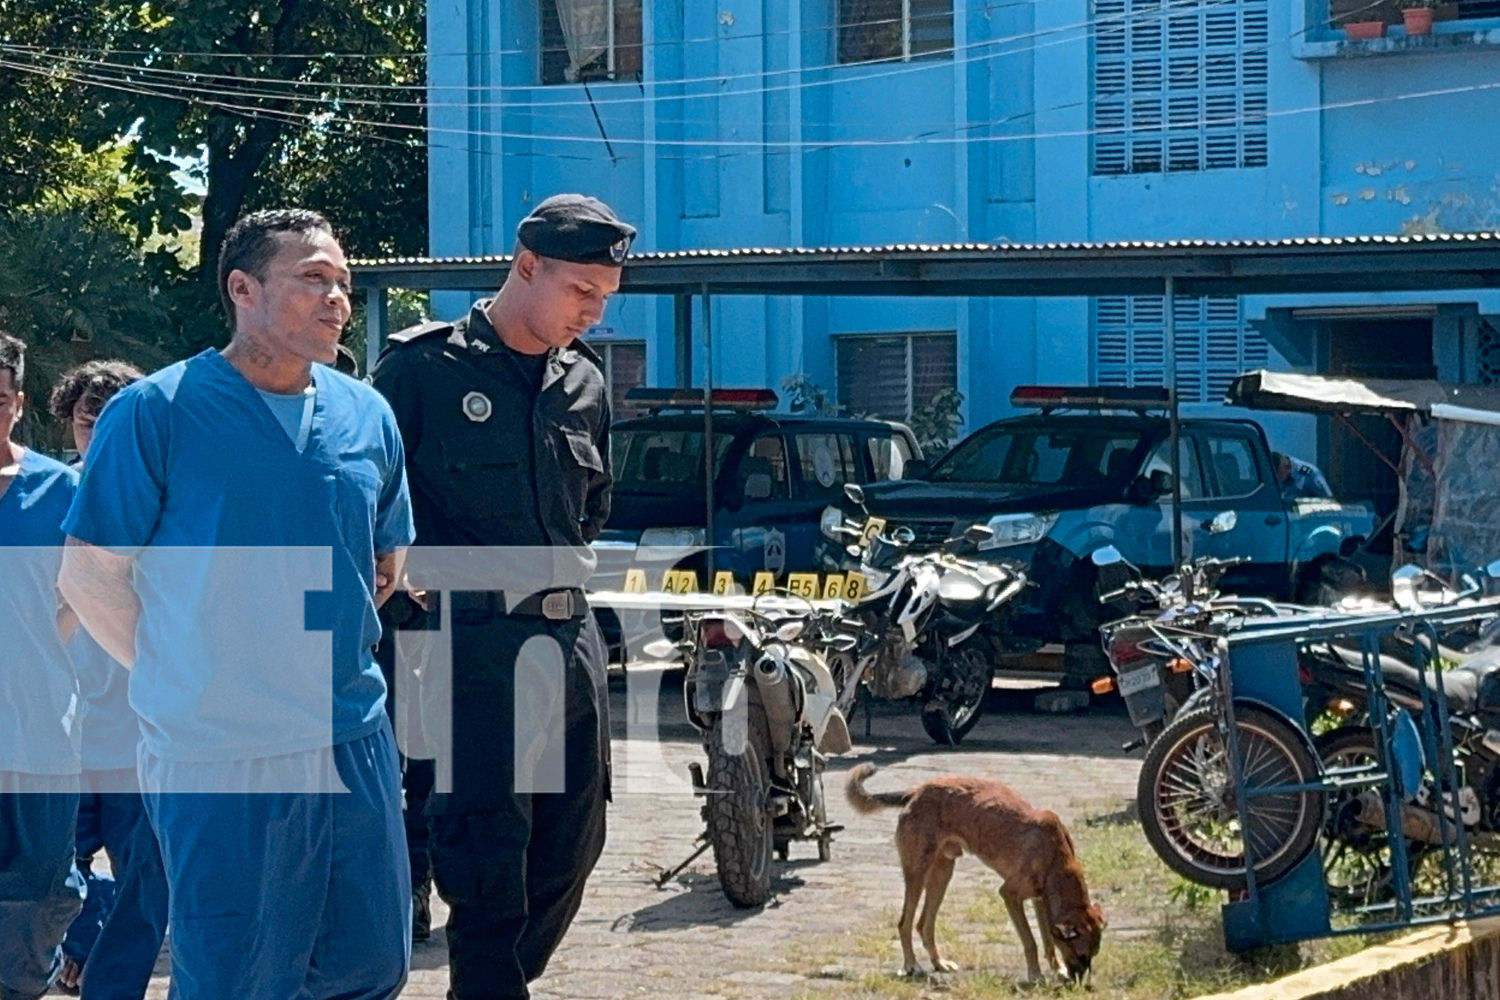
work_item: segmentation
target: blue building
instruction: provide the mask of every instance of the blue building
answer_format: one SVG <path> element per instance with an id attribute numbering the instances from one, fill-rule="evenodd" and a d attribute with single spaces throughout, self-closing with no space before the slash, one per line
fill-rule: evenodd
<path id="1" fill-rule="evenodd" d="M 1182 238 L 1253 239 L 1500 227 L 1500 1 L 1464 0 L 1438 8 L 1430 36 L 1408 35 L 1392 0 L 778 0 L 429 0 L 431 251 L 435 257 L 508 253 L 515 225 L 541 197 L 568 189 L 598 194 L 640 227 L 640 249 L 905 243 L 1093 241 Z M 1025 382 L 1161 383 L 1165 369 L 1161 298 L 948 300 L 720 298 L 713 309 L 716 385 L 766 387 L 801 372 L 851 409 L 903 420 L 945 386 L 963 392 L 965 432 L 1007 413 L 1009 389 Z M 1175 304 L 1181 398 L 1210 407 L 1236 372 L 1269 364 L 1302 370 L 1500 381 L 1500 292 L 1182 300 Z M 604 347 L 616 387 L 674 380 L 672 301 L 623 296 L 591 339 Z M 1334 427 L 1271 417 L 1273 443 L 1326 464 L 1337 486 L 1382 491 Z M 1383 38 L 1354 42 L 1340 25 L 1357 19 L 1386 21 Z M 458 315 L 470 296 L 440 292 L 433 305 L 439 316 Z"/>

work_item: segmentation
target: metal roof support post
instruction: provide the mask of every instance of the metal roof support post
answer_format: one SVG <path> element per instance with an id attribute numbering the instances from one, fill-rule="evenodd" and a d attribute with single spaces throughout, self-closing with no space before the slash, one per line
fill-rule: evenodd
<path id="1" fill-rule="evenodd" d="M 692 326 L 692 298 L 690 294 L 679 293 L 674 295 L 674 383 L 677 388 L 690 388 L 692 379 L 691 372 L 692 346 L 691 342 Z"/>
<path id="2" fill-rule="evenodd" d="M 1181 478 L 1179 401 L 1177 382 L 1175 340 L 1175 279 L 1169 275 L 1163 279 L 1165 300 L 1164 323 L 1164 338 L 1166 378 L 1169 396 L 1169 410 L 1170 464 L 1172 479 L 1172 521 L 1171 556 L 1174 572 L 1181 574 L 1183 557 L 1182 544 Z M 1188 592 L 1187 597 L 1192 600 L 1192 594 Z M 1190 585 L 1184 576 L 1184 584 Z"/>
<path id="3" fill-rule="evenodd" d="M 366 349 L 365 374 L 372 373 L 385 344 L 386 330 L 388 324 L 389 302 L 389 290 L 383 286 L 369 288 L 366 294 Z"/>
<path id="4" fill-rule="evenodd" d="M 706 578 L 704 583 L 711 591 L 715 568 L 715 476 L 716 472 L 713 409 L 713 366 L 714 362 L 712 328 L 711 297 L 709 286 L 705 284 L 700 288 L 704 366 L 703 389 L 705 424 L 704 446 L 706 523 L 705 534 L 706 560 Z"/>

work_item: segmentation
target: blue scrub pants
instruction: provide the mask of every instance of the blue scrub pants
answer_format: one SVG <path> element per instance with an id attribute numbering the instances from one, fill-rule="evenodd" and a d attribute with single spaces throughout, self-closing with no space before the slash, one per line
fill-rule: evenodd
<path id="1" fill-rule="evenodd" d="M 74 835 L 78 802 L 77 779 L 0 772 L 0 995 L 9 1000 L 35 1000 L 47 992 L 61 966 L 61 941 L 81 907 L 84 881 L 74 867 Z M 55 791 L 66 786 L 71 791 Z"/>
<path id="2" fill-rule="evenodd" d="M 84 968 L 79 990 L 83 1000 L 143 1000 L 166 934 L 168 915 L 168 887 L 158 844 L 139 791 L 116 790 L 136 787 L 134 770 L 123 772 L 86 772 L 77 828 L 77 847 L 79 859 L 90 858 L 101 849 L 108 853 L 114 878 L 113 886 L 89 875 L 90 892 L 83 911 L 70 930 L 63 949 Z M 95 892 L 95 887 L 109 887 L 106 892 Z"/>
<path id="3" fill-rule="evenodd" d="M 409 966 L 411 891 L 401 808 L 400 777 L 393 737 L 387 724 L 374 734 L 333 748 L 333 762 L 347 792 L 210 793 L 170 791 L 192 766 L 153 761 L 142 751 L 142 775 L 147 809 L 159 840 L 170 889 L 171 1000 L 387 1000 L 403 987 Z M 289 757 L 242 763 L 254 785 L 255 771 L 281 769 Z"/>

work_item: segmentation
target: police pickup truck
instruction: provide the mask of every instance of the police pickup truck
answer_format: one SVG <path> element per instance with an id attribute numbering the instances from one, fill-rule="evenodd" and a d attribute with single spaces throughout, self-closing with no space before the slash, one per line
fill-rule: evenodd
<path id="1" fill-rule="evenodd" d="M 1179 424 L 1179 490 L 1174 491 L 1169 419 L 1154 394 L 1098 388 L 1022 387 L 1011 396 L 1016 408 L 1040 410 L 1037 414 L 1001 420 L 976 431 L 917 478 L 865 487 L 868 516 L 884 520 L 887 532 L 903 526 L 913 531 L 913 551 L 930 550 L 972 524 L 986 524 L 993 533 L 979 555 L 1028 563 L 1033 584 L 1016 609 L 1015 633 L 1033 644 L 1063 643 L 1065 680 L 1077 685 L 1108 671 L 1096 637 L 1097 627 L 1124 611 L 1101 606 L 1092 552 L 1110 545 L 1148 573 L 1164 573 L 1172 566 L 1173 496 L 1179 493 L 1183 559 L 1204 555 L 1247 559 L 1224 575 L 1222 590 L 1313 602 L 1375 527 L 1373 507 L 1325 498 L 1286 498 L 1277 484 L 1264 431 L 1250 420 L 1185 418 Z M 822 511 L 819 556 L 824 571 L 853 568 L 841 528 L 845 520 L 866 515 L 841 498 Z"/>

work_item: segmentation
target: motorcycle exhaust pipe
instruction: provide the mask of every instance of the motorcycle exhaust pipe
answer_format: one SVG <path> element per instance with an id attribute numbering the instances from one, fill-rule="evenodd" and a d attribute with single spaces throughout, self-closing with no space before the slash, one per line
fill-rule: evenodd
<path id="1" fill-rule="evenodd" d="M 785 752 L 790 746 L 792 735 L 798 727 L 800 692 L 792 690 L 799 682 L 792 676 L 783 662 L 771 656 L 763 656 L 756 663 L 754 669 L 756 684 L 769 727 L 771 740 L 778 752 Z"/>
<path id="2" fill-rule="evenodd" d="M 1442 831 L 1436 814 L 1408 804 L 1403 804 L 1401 811 L 1402 832 L 1407 839 L 1427 844 L 1440 845 L 1444 843 Z M 1371 828 L 1383 831 L 1387 829 L 1385 810 L 1379 794 L 1370 790 L 1360 794 L 1354 801 L 1354 819 Z M 1448 827 L 1450 841 L 1454 841 L 1454 824 L 1450 820 Z"/>

